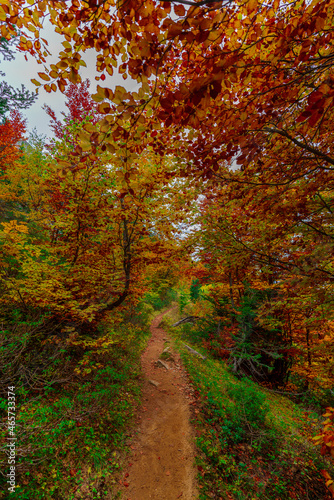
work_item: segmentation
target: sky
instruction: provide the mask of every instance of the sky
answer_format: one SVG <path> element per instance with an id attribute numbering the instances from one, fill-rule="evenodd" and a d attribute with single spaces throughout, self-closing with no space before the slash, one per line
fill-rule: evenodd
<path id="1" fill-rule="evenodd" d="M 27 120 L 27 125 L 28 131 L 32 131 L 35 127 L 38 133 L 50 137 L 53 135 L 49 125 L 50 120 L 47 114 L 42 108 L 44 104 L 48 104 L 56 113 L 57 117 L 61 119 L 61 111 L 66 111 L 64 96 L 58 89 L 56 93 L 48 93 L 41 87 L 39 87 L 38 98 L 32 106 L 26 110 L 22 110 L 22 113 Z M 30 80 L 34 78 L 39 79 L 37 72 L 43 72 L 43 65 L 39 65 L 35 59 L 28 54 L 28 61 L 25 60 L 23 53 L 17 52 L 14 61 L 0 61 L 0 69 L 7 75 L 2 78 L 15 88 L 24 84 L 28 90 L 35 92 L 36 87 Z M 57 55 L 63 48 L 61 42 L 65 39 L 54 31 L 54 27 L 48 24 L 41 35 L 49 41 L 49 49 L 52 55 L 47 58 L 47 64 L 58 63 Z M 95 77 L 97 74 L 95 68 L 95 62 L 96 52 L 93 50 L 88 50 L 82 57 L 87 64 L 87 68 L 81 67 L 80 73 L 83 80 L 89 78 L 91 83 L 90 92 L 95 93 L 96 85 L 102 82 L 96 82 Z M 113 89 L 117 85 L 121 85 L 129 90 L 133 89 L 137 86 L 137 82 L 123 79 L 121 75 L 116 74 L 112 77 L 108 76 L 102 83 L 103 86 L 107 86 Z"/>

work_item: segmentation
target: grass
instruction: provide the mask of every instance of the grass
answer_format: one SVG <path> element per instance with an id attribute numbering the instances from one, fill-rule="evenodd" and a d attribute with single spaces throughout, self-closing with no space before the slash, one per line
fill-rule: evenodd
<path id="1" fill-rule="evenodd" d="M 229 370 L 223 361 L 212 358 L 198 342 L 191 341 L 197 338 L 193 333 L 196 327 L 187 324 L 177 329 L 169 328 L 177 319 L 176 312 L 171 311 L 164 319 L 163 326 L 171 332 L 196 392 L 197 400 L 193 421 L 196 431 L 197 458 L 196 465 L 198 469 L 199 499 L 264 500 L 324 500 L 329 498 L 321 473 L 323 469 L 330 471 L 334 468 L 323 459 L 311 440 L 311 436 L 316 434 L 320 427 L 321 421 L 317 413 L 295 403 L 285 396 L 268 390 L 259 386 L 248 379 L 238 379 Z M 183 341 L 191 345 L 208 358 L 204 361 L 191 354 L 183 346 Z"/>
<path id="2" fill-rule="evenodd" d="M 126 452 L 133 416 L 140 401 L 141 372 L 139 362 L 140 355 L 148 340 L 149 314 L 142 326 L 125 322 L 122 327 L 113 329 L 106 327 L 77 341 L 69 336 L 67 343 L 58 345 L 57 357 L 45 365 L 39 376 L 58 383 L 47 383 L 37 392 L 22 385 L 17 388 L 17 432 L 19 447 L 17 459 L 17 489 L 10 497 L 15 500 L 42 499 L 104 499 L 113 500 L 117 498 L 116 483 Z M 174 332 L 175 342 L 196 391 L 197 401 L 193 414 L 193 423 L 196 433 L 199 499 L 262 500 L 326 500 L 328 496 L 320 470 L 325 469 L 331 471 L 330 465 L 322 459 L 309 438 L 319 430 L 320 422 L 317 414 L 281 395 L 267 390 L 246 379 L 237 379 L 223 362 L 211 357 L 200 344 L 192 342 L 193 327 L 186 324 L 177 333 L 169 327 L 177 320 L 175 307 L 166 313 L 161 326 Z M 36 345 L 36 337 L 30 342 L 27 333 L 27 360 L 33 364 L 32 345 L 39 360 L 50 359 L 50 352 L 56 352 L 55 347 L 49 343 Z M 204 362 L 184 349 L 182 339 L 208 357 Z M 6 476 L 0 476 L 1 498 L 8 498 Z M 3 452 L 6 444 L 7 433 L 4 425 L 0 437 Z M 1 399 L 0 404 L 4 424 L 6 417 L 6 399 Z M 15 336 L 11 337 L 9 346 L 10 358 L 15 350 Z M 3 453 L 2 460 L 6 466 L 7 456 Z M 18 329 L 17 336 L 21 343 L 22 337 Z M 20 344 L 21 354 L 25 352 Z"/>
<path id="3" fill-rule="evenodd" d="M 146 345 L 149 334 L 148 328 L 140 328 L 127 325 L 124 331 L 105 331 L 100 336 L 104 343 L 95 342 L 100 338 L 87 338 L 76 345 L 74 341 L 63 349 L 62 355 L 55 364 L 44 369 L 52 372 L 52 378 L 61 378 L 62 368 L 72 375 L 65 382 L 47 386 L 40 392 L 17 390 L 16 426 L 17 437 L 16 490 L 9 497 L 14 500 L 65 499 L 110 499 L 115 498 L 113 491 L 118 472 L 122 464 L 121 457 L 126 448 L 133 416 L 140 401 L 141 386 L 140 354 Z M 6 474 L 7 457 L 4 452 L 7 440 L 7 430 L 4 425 L 0 435 L 2 450 L 2 469 Z M 6 479 L 3 474 L 0 479 L 1 498 L 8 498 Z M 0 403 L 4 424 L 6 416 L 6 400 L 2 399 Z"/>

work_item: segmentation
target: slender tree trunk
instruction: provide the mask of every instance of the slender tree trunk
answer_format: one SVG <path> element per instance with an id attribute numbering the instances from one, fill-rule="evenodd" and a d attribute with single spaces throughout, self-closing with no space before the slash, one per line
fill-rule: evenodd
<path id="1" fill-rule="evenodd" d="M 308 365 L 309 369 L 311 369 L 312 361 L 311 357 L 310 340 L 310 332 L 309 328 L 306 328 L 306 335 L 307 351 L 307 355 Z"/>
<path id="2" fill-rule="evenodd" d="M 229 272 L 229 288 L 231 304 L 232 308 L 235 310 L 236 308 L 233 296 L 233 287 L 232 272 Z"/>
<path id="3" fill-rule="evenodd" d="M 310 372 L 312 363 L 311 351 L 310 340 L 310 330 L 307 326 L 306 331 L 306 337 L 307 353 L 308 371 L 309 372 Z M 306 391 L 309 387 L 309 380 L 307 379 L 305 383 L 305 389 Z"/>

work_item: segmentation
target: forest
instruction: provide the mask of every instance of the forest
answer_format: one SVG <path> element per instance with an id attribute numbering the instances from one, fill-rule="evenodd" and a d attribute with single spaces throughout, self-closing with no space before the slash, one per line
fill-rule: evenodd
<path id="1" fill-rule="evenodd" d="M 117 490 L 126 464 L 135 419 L 142 404 L 143 373 L 140 359 L 150 341 L 150 325 L 157 317 L 180 357 L 195 396 L 191 419 L 195 437 L 196 498 L 243 500 L 334 499 L 334 106 L 334 0 L 0 0 L 0 59 L 13 61 L 17 52 L 41 66 L 32 81 L 37 92 L 9 85 L 2 71 L 0 86 L 0 375 L 1 382 L 0 499 L 130 499 Z M 49 138 L 28 129 L 23 112 L 34 104 L 41 88 L 49 95 L 44 110 L 50 121 Z M 62 51 L 53 55 L 45 26 L 62 36 Z M 94 52 L 96 80 L 82 79 L 81 70 Z M 63 95 L 67 110 L 59 118 L 52 103 L 57 92 Z M 169 495 L 155 500 L 177 500 Z M 162 360 L 171 356 L 165 348 Z"/>

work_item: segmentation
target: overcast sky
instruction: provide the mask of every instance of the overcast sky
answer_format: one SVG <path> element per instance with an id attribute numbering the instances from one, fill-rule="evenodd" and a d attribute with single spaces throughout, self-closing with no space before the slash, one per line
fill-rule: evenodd
<path id="1" fill-rule="evenodd" d="M 55 93 L 48 93 L 40 86 L 38 99 L 28 110 L 23 110 L 23 114 L 27 119 L 28 130 L 36 128 L 39 134 L 50 136 L 52 135 L 49 125 L 49 117 L 41 107 L 46 103 L 54 110 L 59 118 L 61 118 L 61 112 L 66 110 L 64 97 L 59 90 Z M 24 58 L 24 54 L 17 52 L 15 60 L 7 62 L 2 60 L 0 68 L 6 75 L 3 79 L 14 87 L 20 87 L 23 83 L 28 90 L 35 91 L 36 86 L 29 81 L 33 78 L 39 79 L 37 73 L 43 71 L 43 65 L 38 65 L 34 58 L 28 54 L 28 63 Z M 96 54 L 94 50 L 91 50 L 82 56 L 87 65 L 87 68 L 81 67 L 81 75 L 83 79 L 89 78 L 91 84 L 90 89 L 91 93 L 95 93 L 97 83 L 113 88 L 117 85 L 121 85 L 130 90 L 136 88 L 136 82 L 128 79 L 124 80 L 121 75 L 111 77 L 106 74 L 107 79 L 102 82 L 96 82 L 95 60 Z M 54 29 L 49 23 L 41 35 L 49 41 L 49 49 L 52 54 L 47 60 L 48 65 L 49 64 L 58 62 L 57 54 L 63 49 L 61 43 L 64 39 L 58 34 L 54 32 Z"/>

